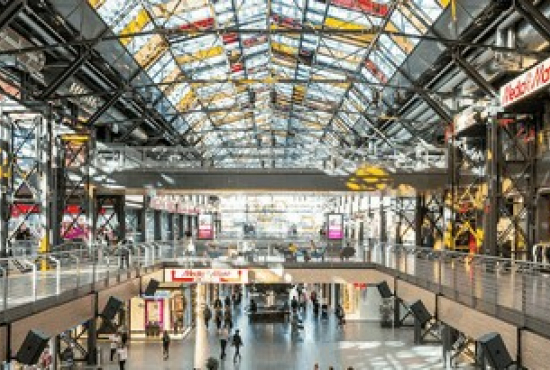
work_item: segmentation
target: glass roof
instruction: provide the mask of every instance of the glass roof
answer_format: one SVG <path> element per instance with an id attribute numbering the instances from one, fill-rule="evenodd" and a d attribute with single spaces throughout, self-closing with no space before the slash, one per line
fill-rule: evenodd
<path id="1" fill-rule="evenodd" d="M 406 36 L 425 34 L 447 5 L 450 0 L 420 0 L 400 1 L 378 0 L 88 0 L 112 31 L 121 36 L 120 41 L 176 109 L 176 114 L 187 123 L 181 126 L 193 140 L 195 145 L 205 151 L 205 157 L 216 157 L 232 166 L 236 161 L 262 163 L 269 156 L 263 151 L 270 147 L 272 156 L 277 155 L 277 161 L 290 161 L 296 154 L 296 146 L 305 154 L 321 143 L 331 148 L 352 142 L 356 136 L 365 136 L 370 128 L 365 116 L 379 108 L 380 93 L 414 49 L 420 39 Z"/>

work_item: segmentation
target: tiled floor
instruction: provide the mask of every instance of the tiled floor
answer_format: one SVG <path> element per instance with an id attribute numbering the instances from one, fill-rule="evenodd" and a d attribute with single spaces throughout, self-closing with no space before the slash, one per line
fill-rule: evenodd
<path id="1" fill-rule="evenodd" d="M 233 348 L 229 348 L 229 355 L 219 369 L 258 370 L 270 370 L 289 369 L 302 370 L 313 369 L 314 363 L 319 363 L 321 369 L 327 370 L 331 365 L 336 369 L 346 369 L 349 365 L 356 369 L 442 369 L 441 347 L 437 345 L 425 345 L 417 346 L 412 344 L 412 328 L 394 329 L 381 329 L 378 323 L 348 322 L 343 330 L 336 329 L 336 322 L 332 318 L 328 321 L 320 321 L 313 318 L 310 312 L 305 314 L 305 330 L 297 337 L 291 336 L 289 324 L 258 324 L 250 325 L 246 316 L 238 315 L 235 326 L 241 330 L 244 343 L 242 350 L 242 360 L 236 363 L 232 361 Z M 176 369 L 194 369 L 196 331 L 183 341 L 172 341 L 170 360 L 163 361 L 160 343 L 132 343 L 129 352 L 129 359 L 126 368 L 131 370 Z M 220 347 L 217 335 L 212 327 L 207 336 L 208 348 L 201 349 L 211 355 L 219 359 Z M 118 369 L 117 364 L 103 366 L 103 369 Z"/>

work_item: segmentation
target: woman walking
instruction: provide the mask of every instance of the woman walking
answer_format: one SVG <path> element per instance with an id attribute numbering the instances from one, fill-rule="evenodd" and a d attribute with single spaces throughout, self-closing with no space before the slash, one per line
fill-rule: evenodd
<path id="1" fill-rule="evenodd" d="M 163 347 L 163 352 L 164 360 L 167 360 L 169 356 L 169 350 L 171 339 L 169 335 L 167 330 L 164 330 L 162 341 Z"/>

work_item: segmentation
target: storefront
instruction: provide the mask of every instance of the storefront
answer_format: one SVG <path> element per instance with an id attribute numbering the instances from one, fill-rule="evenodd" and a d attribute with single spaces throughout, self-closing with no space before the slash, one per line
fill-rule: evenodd
<path id="1" fill-rule="evenodd" d="M 130 328 L 131 336 L 135 338 L 159 338 L 164 330 L 168 330 L 171 336 L 183 336 L 186 331 L 192 326 L 193 315 L 192 314 L 192 298 L 194 286 L 190 285 L 166 284 L 161 284 L 154 297 L 135 297 L 130 300 Z"/>

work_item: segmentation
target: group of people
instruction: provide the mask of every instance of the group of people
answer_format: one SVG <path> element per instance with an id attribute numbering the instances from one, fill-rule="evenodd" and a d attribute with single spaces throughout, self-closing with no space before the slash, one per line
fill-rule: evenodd
<path id="1" fill-rule="evenodd" d="M 291 308 L 294 315 L 300 310 L 306 311 L 307 296 L 302 286 L 298 286 L 296 289 L 297 296 L 293 296 L 291 303 Z M 334 313 L 338 321 L 338 327 L 341 328 L 345 325 L 345 312 L 342 306 L 338 304 L 335 309 Z M 312 290 L 310 294 L 310 299 L 312 303 L 313 311 L 314 315 L 318 317 L 320 306 L 319 299 L 316 291 Z"/>
<path id="2" fill-rule="evenodd" d="M 314 366 L 313 370 L 319 370 L 321 369 L 318 363 L 317 362 Z M 330 366 L 329 365 L 328 370 L 334 370 L 336 369 L 332 366 Z M 355 369 L 351 366 L 350 366 L 345 370 L 353 370 Z"/>
<path id="3" fill-rule="evenodd" d="M 321 251 L 317 246 L 313 240 L 310 240 L 310 242 L 309 247 L 300 248 L 295 244 L 292 241 L 289 245 L 287 249 L 288 253 L 294 258 L 297 256 L 298 252 L 301 252 L 304 258 L 304 261 L 307 262 L 311 260 L 311 259 L 316 253 L 321 254 Z"/>
<path id="4" fill-rule="evenodd" d="M 214 318 L 216 326 L 218 334 L 223 327 L 228 327 L 230 331 L 233 326 L 232 312 L 231 305 L 231 298 L 227 295 L 224 300 L 224 305 L 219 297 L 214 301 L 213 308 L 215 313 Z M 212 318 L 212 311 L 208 305 L 206 305 L 203 310 L 203 314 L 205 322 L 206 327 L 209 328 L 209 323 Z"/>
<path id="5" fill-rule="evenodd" d="M 223 302 L 219 296 L 216 299 L 213 304 L 213 308 L 215 312 L 215 320 L 217 331 L 220 341 L 221 352 L 220 357 L 223 361 L 226 357 L 226 351 L 227 345 L 231 339 L 231 344 L 235 349 L 233 360 L 235 362 L 241 359 L 240 349 L 243 344 L 238 328 L 232 336 L 231 333 L 233 326 L 232 309 L 231 305 L 232 301 L 236 304 L 240 304 L 241 297 L 240 293 L 233 293 L 233 301 L 228 294 Z M 209 323 L 212 318 L 212 311 L 208 305 L 205 305 L 203 312 L 203 316 L 206 328 L 209 329 Z"/>
<path id="6" fill-rule="evenodd" d="M 113 362 L 116 356 L 119 363 L 119 369 L 124 370 L 125 366 L 128 356 L 128 351 L 127 344 L 128 338 L 126 333 L 118 333 L 111 334 L 110 338 L 110 361 Z"/>

